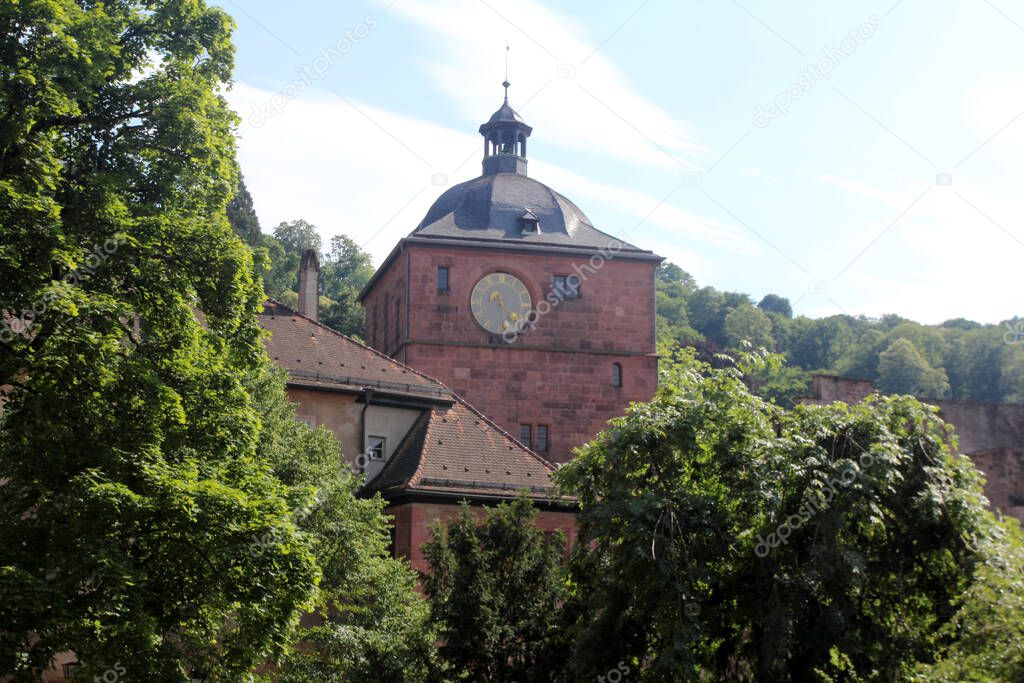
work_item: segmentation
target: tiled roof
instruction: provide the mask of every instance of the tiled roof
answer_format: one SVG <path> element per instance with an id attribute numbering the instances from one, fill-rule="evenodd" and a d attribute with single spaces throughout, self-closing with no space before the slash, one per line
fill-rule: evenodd
<path id="1" fill-rule="evenodd" d="M 469 498 L 478 495 L 511 497 L 524 490 L 533 498 L 551 498 L 555 492 L 549 476 L 555 471 L 555 466 L 529 450 L 457 396 L 456 401 L 450 408 L 436 408 L 424 412 L 379 474 L 364 487 L 369 492 L 379 491 L 386 496 L 401 492 L 438 493 L 464 495 Z"/>
<path id="2" fill-rule="evenodd" d="M 441 382 L 400 363 L 324 325 L 314 321 L 273 300 L 267 300 L 259 324 L 271 334 L 264 344 L 271 358 L 289 372 L 289 382 L 294 385 L 321 388 L 360 390 L 369 387 L 383 393 L 420 398 L 451 401 L 451 392 Z"/>
<path id="3" fill-rule="evenodd" d="M 386 497 L 408 492 L 489 497 L 513 497 L 525 488 L 534 499 L 548 499 L 554 492 L 550 476 L 555 467 L 523 445 L 436 380 L 396 361 L 273 300 L 268 300 L 260 319 L 261 326 L 271 334 L 265 342 L 269 356 L 288 371 L 290 385 L 359 391 L 370 386 L 377 395 L 384 393 L 428 401 L 434 406 L 426 408 L 378 475 L 363 488 L 370 493 L 379 491 Z"/>

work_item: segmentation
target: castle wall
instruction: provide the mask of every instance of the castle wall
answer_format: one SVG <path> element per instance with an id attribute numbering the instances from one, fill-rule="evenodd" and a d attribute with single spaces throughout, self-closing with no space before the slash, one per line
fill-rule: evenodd
<path id="1" fill-rule="evenodd" d="M 658 382 L 654 335 L 654 263 L 613 258 L 606 260 L 574 256 L 405 245 L 409 261 L 409 335 L 397 348 L 392 345 L 388 335 L 375 329 L 382 317 L 368 315 L 370 340 L 413 367 L 440 380 L 518 439 L 521 424 L 549 427 L 549 448 L 541 454 L 558 463 L 570 459 L 574 447 L 582 445 L 603 429 L 610 418 L 623 415 L 630 402 L 651 400 Z M 512 273 L 526 285 L 538 314 L 535 325 L 510 343 L 480 327 L 471 316 L 470 291 L 480 278 L 495 271 Z M 367 311 L 374 311 L 404 283 L 405 254 L 394 260 L 366 298 Z M 581 297 L 551 303 L 552 277 L 582 273 Z M 449 292 L 437 291 L 437 268 L 449 267 Z M 613 363 L 621 367 L 622 387 L 613 386 Z"/>

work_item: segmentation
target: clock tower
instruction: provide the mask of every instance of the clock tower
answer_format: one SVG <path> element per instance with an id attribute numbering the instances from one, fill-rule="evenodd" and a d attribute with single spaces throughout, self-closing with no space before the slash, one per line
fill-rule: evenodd
<path id="1" fill-rule="evenodd" d="M 438 198 L 419 225 L 394 248 L 359 296 L 367 315 L 367 339 L 374 348 L 440 380 L 515 437 L 554 462 L 568 461 L 574 448 L 593 438 L 611 418 L 623 415 L 630 402 L 650 400 L 658 383 L 655 332 L 655 270 L 662 258 L 598 230 L 575 204 L 549 187 L 527 176 L 527 140 L 533 131 L 509 105 L 507 80 L 504 104 L 478 129 L 484 139 L 483 175 L 452 187 Z"/>

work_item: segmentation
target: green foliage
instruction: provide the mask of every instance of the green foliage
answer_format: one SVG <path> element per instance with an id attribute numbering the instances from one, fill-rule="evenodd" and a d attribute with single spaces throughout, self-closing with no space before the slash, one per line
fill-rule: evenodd
<path id="1" fill-rule="evenodd" d="M 929 408 L 908 397 L 874 398 L 860 405 L 802 406 L 787 412 L 749 393 L 744 376 L 776 362 L 745 354 L 740 367 L 713 370 L 685 355 L 675 361 L 652 403 L 635 406 L 555 474 L 560 487 L 580 500 L 579 537 L 573 559 L 574 605 L 579 614 L 571 662 L 572 680 L 592 680 L 623 661 L 639 673 L 639 680 L 757 680 L 905 681 L 917 668 L 930 666 L 943 653 L 965 666 L 974 651 L 984 652 L 991 671 L 999 666 L 989 645 L 1019 641 L 1018 612 L 1005 608 L 1000 633 L 986 634 L 978 646 L 960 639 L 951 619 L 971 619 L 968 608 L 949 610 L 981 591 L 980 610 L 1001 610 L 987 584 L 1004 591 L 1020 588 L 1020 551 L 1007 549 L 1005 528 L 996 522 L 981 491 L 981 477 L 968 459 L 949 450 L 950 429 Z M 1005 571 L 993 559 L 1005 559 Z"/>
<path id="2" fill-rule="evenodd" d="M 1024 538 L 1016 521 L 1010 521 L 988 538 L 980 539 L 985 562 L 979 569 L 973 583 L 957 601 L 958 609 L 954 618 L 943 627 L 943 635 L 949 644 L 938 653 L 937 662 L 921 666 L 913 680 L 923 683 L 988 683 L 994 681 L 1024 681 Z"/>
<path id="3" fill-rule="evenodd" d="M 243 176 L 239 174 L 238 186 L 235 194 L 227 206 L 227 217 L 232 228 L 243 241 L 250 246 L 260 245 L 262 236 L 260 225 L 253 204 L 253 199 L 245 184 Z"/>
<path id="4" fill-rule="evenodd" d="M 269 296 L 279 298 L 285 291 L 297 291 L 298 271 L 303 251 L 312 249 L 320 253 L 321 241 L 317 228 L 303 219 L 281 223 L 273 230 L 273 240 L 266 240 L 273 243 L 269 272 L 266 272 L 264 278 L 266 291 Z"/>
<path id="5" fill-rule="evenodd" d="M 301 219 L 278 224 L 272 236 L 260 233 L 258 219 L 252 209 L 252 199 L 242 182 L 228 212 L 235 231 L 246 238 L 253 250 L 258 272 L 262 273 L 266 294 L 293 308 L 297 307 L 297 281 L 302 252 L 308 249 L 321 250 L 321 241 L 317 227 Z M 365 311 L 356 298 L 375 271 L 369 255 L 348 236 L 338 235 L 331 239 L 330 250 L 321 255 L 319 318 L 321 322 L 345 334 L 359 338 L 365 336 Z"/>
<path id="6" fill-rule="evenodd" d="M 431 615 L 441 637 L 440 656 L 454 680 L 501 682 L 550 681 L 552 668 L 563 659 L 558 647 L 559 607 L 564 597 L 561 563 L 565 540 L 560 533 L 547 540 L 536 524 L 536 511 L 529 499 L 522 498 L 485 511 L 482 523 L 466 504 L 457 519 L 445 527 L 436 524 L 431 530 L 431 541 L 422 548 L 431 568 L 424 580 L 424 588 L 431 601 Z"/>
<path id="7" fill-rule="evenodd" d="M 698 288 L 692 277 L 671 263 L 662 263 L 656 274 L 657 336 L 659 353 L 668 353 L 676 345 L 697 347 L 706 361 L 719 349 L 736 349 L 742 339 L 784 354 L 793 380 L 797 371 L 808 373 L 821 372 L 874 381 L 932 397 L 991 402 L 1024 402 L 1024 340 L 1014 330 L 1024 329 L 1024 321 L 1012 320 L 999 325 L 984 325 L 961 319 L 947 321 L 939 326 L 921 325 L 892 314 L 878 319 L 840 315 L 817 319 L 793 315 L 789 301 L 771 293 L 762 298 L 755 311 L 765 314 L 771 326 L 751 313 L 750 299 L 745 294 L 719 291 L 711 287 Z M 904 343 L 895 347 L 883 378 L 879 358 L 897 341 L 905 340 L 915 350 L 912 354 Z M 788 379 L 760 377 L 756 386 L 768 388 L 791 383 Z M 926 363 L 916 370 L 921 358 Z"/>
<path id="8" fill-rule="evenodd" d="M 912 342 L 904 338 L 898 338 L 890 344 L 888 348 L 879 355 L 878 382 L 879 389 L 888 393 L 896 393 L 911 394 L 928 397 L 941 398 L 949 394 L 949 384 L 944 371 L 933 369 L 918 351 Z"/>
<path id="9" fill-rule="evenodd" d="M 323 294 L 328 300 L 321 313 L 321 320 L 329 326 L 348 335 L 362 337 L 365 333 L 365 311 L 356 298 L 375 271 L 370 256 L 351 239 L 343 234 L 331 238 L 331 250 L 324 255 L 321 276 Z"/>
<path id="10" fill-rule="evenodd" d="M 221 94 L 229 81 L 233 59 L 230 18 L 198 1 L 160 3 L 117 0 L 100 4 L 58 0 L 0 4 L 0 109 L 0 386 L 8 386 L 0 430 L 0 675 L 35 681 L 57 652 L 73 649 L 86 665 L 83 675 L 101 674 L 118 662 L 137 680 L 186 681 L 194 671 L 221 680 L 240 680 L 263 657 L 283 649 L 319 578 L 309 537 L 295 526 L 288 504 L 289 491 L 258 457 L 259 418 L 240 379 L 259 365 L 263 350 L 255 315 L 263 297 L 249 252 L 231 231 L 224 209 L 236 186 L 233 128 L 236 120 Z M 258 539 L 273 540 L 251 552 Z"/>
<path id="11" fill-rule="evenodd" d="M 285 396 L 283 371 L 268 366 L 249 385 L 263 418 L 259 454 L 292 493 L 291 506 L 299 527 L 312 538 L 312 548 L 322 575 L 314 608 L 318 618 L 306 618 L 294 634 L 296 645 L 274 668 L 271 679 L 280 683 L 315 681 L 424 681 L 431 666 L 434 636 L 428 622 L 428 604 L 414 591 L 417 576 L 404 561 L 389 557 L 389 519 L 382 512 L 385 502 L 378 496 L 368 500 L 355 496 L 360 482 L 343 463 L 336 438 L 324 429 L 312 430 L 294 418 L 294 407 Z"/>
<path id="12" fill-rule="evenodd" d="M 766 294 L 758 304 L 758 308 L 766 312 L 776 313 L 786 318 L 792 318 L 793 314 L 792 307 L 788 299 L 775 294 Z"/>
<path id="13" fill-rule="evenodd" d="M 765 313 L 748 304 L 731 309 L 724 319 L 723 328 L 729 347 L 738 348 L 744 340 L 756 347 L 774 348 L 774 340 L 771 335 L 772 329 L 772 321 Z"/>

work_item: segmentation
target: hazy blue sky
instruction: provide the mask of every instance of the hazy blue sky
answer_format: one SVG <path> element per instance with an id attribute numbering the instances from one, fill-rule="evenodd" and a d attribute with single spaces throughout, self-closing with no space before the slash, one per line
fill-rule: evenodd
<path id="1" fill-rule="evenodd" d="M 765 0 L 630 0 L 626 2 L 503 0 L 218 1 L 238 19 L 236 84 L 229 97 L 241 116 L 240 159 L 264 229 L 300 216 L 316 224 L 324 236 L 347 233 L 380 260 L 418 223 L 433 200 L 449 185 L 478 176 L 482 142 L 475 130 L 501 103 L 505 41 L 511 43 L 511 102 L 534 129 L 529 145 L 530 175 L 575 200 L 597 227 L 668 257 L 704 283 L 761 297 L 770 291 L 790 298 L 799 314 L 899 314 L 929 323 L 962 316 L 992 323 L 1019 314 L 1024 235 L 1024 6 L 1010 0 L 882 0 L 782 3 Z"/>

